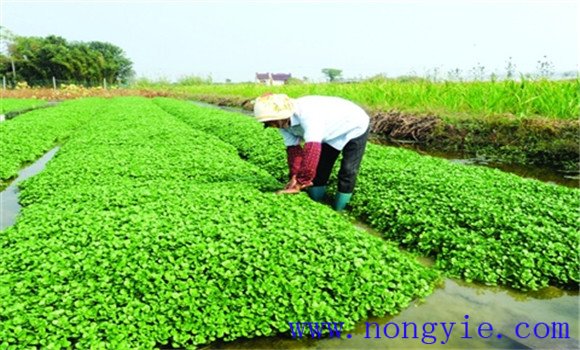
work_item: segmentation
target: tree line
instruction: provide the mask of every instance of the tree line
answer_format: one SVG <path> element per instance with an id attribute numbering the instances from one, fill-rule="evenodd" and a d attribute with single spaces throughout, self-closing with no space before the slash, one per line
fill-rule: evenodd
<path id="1" fill-rule="evenodd" d="M 85 42 L 69 41 L 59 36 L 51 35 L 44 37 L 30 37 L 14 35 L 4 28 L 0 28 L 1 32 L 2 46 L 0 52 L 0 72 L 11 86 L 24 81 L 31 86 L 52 85 L 53 77 L 61 81 L 72 82 L 88 86 L 102 85 L 104 78 L 110 84 L 121 84 L 126 83 L 135 75 L 132 66 L 132 61 L 127 57 L 122 49 L 110 43 L 97 41 Z"/>

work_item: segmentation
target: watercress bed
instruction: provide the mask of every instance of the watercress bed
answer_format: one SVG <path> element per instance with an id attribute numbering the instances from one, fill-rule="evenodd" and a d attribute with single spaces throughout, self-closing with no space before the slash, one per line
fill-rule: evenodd
<path id="1" fill-rule="evenodd" d="M 353 213 L 383 233 L 385 238 L 426 255 L 435 257 L 437 266 L 448 275 L 492 285 L 501 284 L 523 290 L 536 290 L 550 284 L 578 288 L 580 268 L 580 256 L 577 248 L 580 237 L 578 221 L 579 191 L 523 178 L 489 168 L 454 164 L 442 159 L 419 155 L 411 151 L 370 144 L 368 148 L 360 171 L 356 193 L 351 204 Z M 165 110 L 179 117 L 194 128 L 210 132 L 236 147 L 242 157 L 266 170 L 283 181 L 287 175 L 284 147 L 277 130 L 262 130 L 260 124 L 245 116 L 215 109 L 198 107 L 187 102 L 160 98 L 154 101 Z"/>
<path id="2" fill-rule="evenodd" d="M 24 164 L 34 161 L 57 144 L 71 135 L 75 129 L 94 117 L 98 112 L 99 106 L 103 106 L 103 99 L 84 99 L 64 102 L 57 106 L 52 108 L 32 111 L 19 116 L 13 119 L 0 123 L 0 189 L 4 188 L 10 180 L 15 177 Z"/>
<path id="3" fill-rule="evenodd" d="M 15 225 L 0 233 L 0 348 L 33 348 L 126 349 L 168 347 L 184 348 L 221 339 L 227 340 L 288 332 L 288 320 L 302 319 L 335 320 L 351 328 L 355 322 L 372 315 L 395 314 L 414 300 L 430 294 L 439 273 L 418 264 L 412 256 L 402 252 L 394 245 L 356 230 L 346 219 L 325 206 L 314 203 L 304 196 L 277 196 L 271 192 L 278 182 L 265 171 L 240 158 L 236 149 L 213 136 L 194 129 L 143 98 L 120 98 L 101 102 L 93 118 L 73 133 L 44 171 L 22 184 L 23 210 Z"/>

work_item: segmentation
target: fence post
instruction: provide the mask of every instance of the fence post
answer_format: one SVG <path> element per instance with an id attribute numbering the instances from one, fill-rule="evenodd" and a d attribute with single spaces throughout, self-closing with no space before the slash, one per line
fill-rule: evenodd
<path id="1" fill-rule="evenodd" d="M 3 89 L 4 90 L 6 90 L 6 76 L 3 75 L 2 83 Z"/>
<path id="2" fill-rule="evenodd" d="M 106 78 L 103 78 L 103 88 L 106 89 L 107 89 L 107 83 Z"/>
<path id="3" fill-rule="evenodd" d="M 52 78 L 53 86 L 53 90 L 56 90 L 57 88 L 56 84 L 56 80 L 54 76 Z"/>

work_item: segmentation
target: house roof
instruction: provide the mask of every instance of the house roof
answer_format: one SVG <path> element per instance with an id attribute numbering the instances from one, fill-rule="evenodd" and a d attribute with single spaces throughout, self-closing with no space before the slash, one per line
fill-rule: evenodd
<path id="1" fill-rule="evenodd" d="M 288 80 L 291 76 L 291 74 L 281 73 L 274 73 L 276 74 L 271 74 L 272 79 L 278 81 L 284 81 Z M 256 73 L 256 79 L 263 80 L 269 79 L 270 77 L 270 73 Z"/>
<path id="2" fill-rule="evenodd" d="M 291 76 L 291 74 L 279 73 L 277 74 L 272 74 L 272 78 L 273 80 L 284 81 L 288 80 Z"/>

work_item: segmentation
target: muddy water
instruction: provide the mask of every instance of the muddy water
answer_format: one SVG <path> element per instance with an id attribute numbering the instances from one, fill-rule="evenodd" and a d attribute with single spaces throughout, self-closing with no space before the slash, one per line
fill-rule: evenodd
<path id="1" fill-rule="evenodd" d="M 556 169 L 530 166 L 523 166 L 495 163 L 480 157 L 472 157 L 462 153 L 444 152 L 423 149 L 418 145 L 411 143 L 396 143 L 386 142 L 377 138 L 371 138 L 370 142 L 395 147 L 403 147 L 417 152 L 423 154 L 446 159 L 452 162 L 467 165 L 480 165 L 499 169 L 503 171 L 515 174 L 522 177 L 535 179 L 546 182 L 574 188 L 580 188 L 580 171 L 565 172 Z M 241 108 L 232 107 L 218 106 L 202 102 L 194 101 L 190 101 L 199 106 L 217 108 L 237 113 L 248 115 L 252 115 L 252 112 Z"/>
<path id="2" fill-rule="evenodd" d="M 55 147 L 44 155 L 31 165 L 21 170 L 18 176 L 5 190 L 0 193 L 0 231 L 14 224 L 20 211 L 20 206 L 18 202 L 18 183 L 19 183 L 28 178 L 35 175 L 43 169 L 48 161 L 55 155 L 59 148 L 60 147 Z"/>

